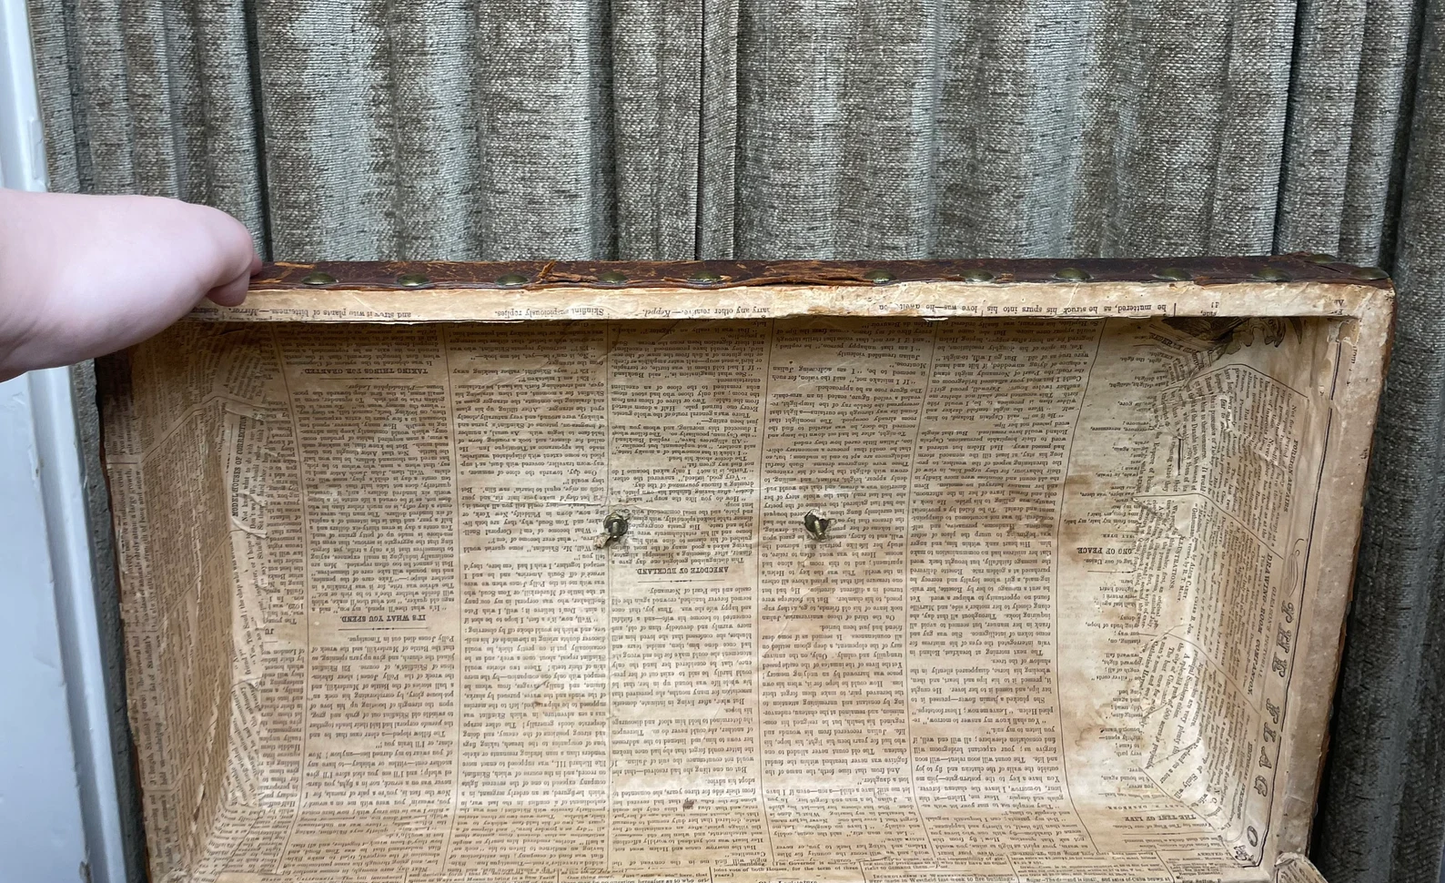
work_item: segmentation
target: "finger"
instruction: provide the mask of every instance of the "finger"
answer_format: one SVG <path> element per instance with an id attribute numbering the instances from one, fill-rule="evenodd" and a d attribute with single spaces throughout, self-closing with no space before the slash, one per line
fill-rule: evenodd
<path id="1" fill-rule="evenodd" d="M 204 296 L 219 305 L 230 307 L 237 306 L 244 302 L 248 289 L 251 273 L 248 267 L 247 272 L 239 275 L 225 283 L 212 289 Z"/>
<path id="2" fill-rule="evenodd" d="M 250 278 L 260 273 L 264 265 L 260 257 L 253 252 L 250 264 L 245 271 L 223 284 L 213 288 L 206 293 L 205 297 L 222 306 L 237 306 L 244 302 L 247 294 Z"/>
<path id="3" fill-rule="evenodd" d="M 189 204 L 187 208 L 198 210 L 211 239 L 215 259 L 211 266 L 214 274 L 205 286 L 211 291 L 227 288 L 236 278 L 247 278 L 261 265 L 250 231 L 235 218 L 215 208 Z"/>

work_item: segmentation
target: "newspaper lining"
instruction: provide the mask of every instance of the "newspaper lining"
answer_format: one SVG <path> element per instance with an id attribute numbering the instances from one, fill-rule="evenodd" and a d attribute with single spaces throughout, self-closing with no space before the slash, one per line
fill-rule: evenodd
<path id="1" fill-rule="evenodd" d="M 1308 577 L 1340 381 L 1354 360 L 1336 318 L 971 319 L 787 317 L 772 320 L 379 325 L 187 322 L 129 354 L 106 404 L 107 460 L 120 545 L 131 711 L 140 758 L 153 878 L 164 881 L 930 881 L 1267 879 L 1279 842 L 1290 768 L 1291 720 L 1327 704 L 1330 685 L 1295 665 L 1314 618 L 1342 607 L 1312 602 Z M 627 515 L 627 535 L 598 544 L 604 517 Z M 809 511 L 830 520 L 822 539 L 803 528 Z"/>

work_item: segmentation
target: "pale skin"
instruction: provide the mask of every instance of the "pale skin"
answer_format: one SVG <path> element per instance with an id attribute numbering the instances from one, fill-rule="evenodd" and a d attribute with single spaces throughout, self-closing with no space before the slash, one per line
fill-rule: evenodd
<path id="1" fill-rule="evenodd" d="M 228 307 L 243 302 L 250 277 L 262 266 L 248 231 L 241 223 L 217 209 L 154 197 L 30 193 L 0 189 L 0 382 L 32 369 L 65 365 L 118 350 L 151 337 L 187 313 L 204 297 Z"/>

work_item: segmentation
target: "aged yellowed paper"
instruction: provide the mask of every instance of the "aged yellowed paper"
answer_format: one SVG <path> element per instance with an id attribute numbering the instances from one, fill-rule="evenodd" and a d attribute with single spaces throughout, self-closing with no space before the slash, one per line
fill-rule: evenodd
<path id="1" fill-rule="evenodd" d="M 326 320 L 301 292 L 178 326 L 107 369 L 106 449 L 121 555 L 131 712 L 139 753 L 153 875 L 157 881 L 903 881 L 1268 880 L 1277 855 L 1305 847 L 1358 523 L 1359 494 L 1388 326 L 1388 294 L 1349 286 L 1282 287 L 1269 307 L 1245 309 L 1244 293 L 1171 291 L 1169 315 L 1123 310 L 1139 293 L 1124 286 L 1032 286 L 1003 313 L 946 287 L 923 293 L 956 315 L 805 315 L 836 292 L 770 292 L 813 305 L 761 318 L 691 318 L 700 306 L 646 298 L 607 318 L 509 323 L 422 292 L 405 325 Z M 607 539 L 606 518 L 625 518 L 626 533 Z"/>

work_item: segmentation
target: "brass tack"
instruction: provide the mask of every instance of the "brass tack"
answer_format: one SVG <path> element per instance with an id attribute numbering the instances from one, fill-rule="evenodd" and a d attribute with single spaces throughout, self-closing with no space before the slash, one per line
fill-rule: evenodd
<path id="1" fill-rule="evenodd" d="M 828 530 L 831 524 L 831 519 L 824 517 L 816 510 L 810 510 L 803 516 L 803 524 L 806 532 L 815 540 L 822 540 L 826 538 Z"/>
<path id="2" fill-rule="evenodd" d="M 628 282 L 628 277 L 619 271 L 613 270 L 609 270 L 598 275 L 598 282 L 609 285 L 620 285 Z"/>
<path id="3" fill-rule="evenodd" d="M 894 275 L 886 270 L 880 269 L 868 270 L 863 274 L 864 278 L 876 284 L 884 284 L 894 281 Z"/>
<path id="4" fill-rule="evenodd" d="M 1065 267 L 1054 274 L 1054 278 L 1061 281 L 1078 282 L 1083 282 L 1091 280 L 1090 274 L 1081 269 L 1073 267 Z"/>
<path id="5" fill-rule="evenodd" d="M 1289 282 L 1291 278 L 1289 274 L 1277 267 L 1267 266 L 1253 274 L 1254 278 L 1261 281 L 1272 282 Z"/>
<path id="6" fill-rule="evenodd" d="M 701 270 L 690 277 L 688 281 L 692 284 L 701 285 L 710 285 L 719 283 L 723 280 L 720 275 L 711 271 L 705 270 Z"/>
<path id="7" fill-rule="evenodd" d="M 1381 280 L 1389 278 L 1389 274 L 1380 267 L 1359 267 L 1352 270 L 1349 274 L 1352 278 L 1369 281 Z"/>
<path id="8" fill-rule="evenodd" d="M 612 512 L 605 517 L 603 523 L 604 533 L 603 544 L 606 545 L 617 541 L 627 534 L 629 527 L 629 512 Z"/>
<path id="9" fill-rule="evenodd" d="M 966 270 L 962 275 L 963 280 L 970 283 L 986 283 L 994 280 L 994 274 L 988 271 L 980 269 Z"/>
<path id="10" fill-rule="evenodd" d="M 506 287 L 515 287 L 527 284 L 529 280 L 526 276 L 516 273 L 503 275 L 497 279 L 497 284 Z"/>
<path id="11" fill-rule="evenodd" d="M 431 280 L 424 275 L 413 273 L 401 275 L 397 277 L 397 283 L 404 287 L 412 288 L 424 286 L 430 284 Z"/>
<path id="12" fill-rule="evenodd" d="M 1337 260 L 1336 256 L 1322 253 L 1311 253 L 1303 256 L 1307 261 L 1319 264 L 1333 263 Z"/>
<path id="13" fill-rule="evenodd" d="M 1193 278 L 1192 274 L 1186 270 L 1176 267 L 1167 267 L 1154 274 L 1154 278 L 1164 281 L 1187 281 Z"/>
<path id="14" fill-rule="evenodd" d="M 311 286 L 322 286 L 334 284 L 338 280 L 333 276 L 326 273 L 317 271 L 308 275 L 301 280 L 303 284 Z"/>

